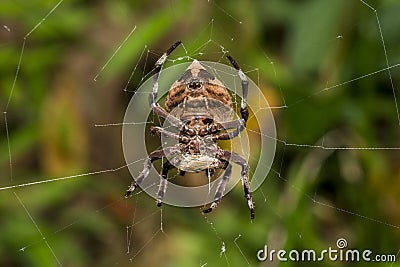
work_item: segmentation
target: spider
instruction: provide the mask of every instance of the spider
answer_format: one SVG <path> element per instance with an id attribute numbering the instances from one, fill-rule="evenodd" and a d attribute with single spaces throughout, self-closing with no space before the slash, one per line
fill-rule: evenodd
<path id="1" fill-rule="evenodd" d="M 228 53 L 226 57 L 237 71 L 241 80 L 242 98 L 240 110 L 241 118 L 233 120 L 221 120 L 222 117 L 231 117 L 229 112 L 232 107 L 232 100 L 225 86 L 202 66 L 199 61 L 194 60 L 180 78 L 172 84 L 165 101 L 165 109 L 156 102 L 158 91 L 159 74 L 167 58 L 182 42 L 178 41 L 171 46 L 158 60 L 155 65 L 155 72 L 152 91 L 149 96 L 149 101 L 152 111 L 179 129 L 179 133 L 173 133 L 162 127 L 151 127 L 151 133 L 161 135 L 177 140 L 176 145 L 151 152 L 144 163 L 144 168 L 137 178 L 133 180 L 124 197 L 129 197 L 132 193 L 148 175 L 153 161 L 168 157 L 162 167 L 159 187 L 157 195 L 157 206 L 161 206 L 166 191 L 168 171 L 175 167 L 179 169 L 182 176 L 186 171 L 195 172 L 205 171 L 207 176 L 213 173 L 215 169 L 224 169 L 224 174 L 218 186 L 212 203 L 209 208 L 203 209 L 204 214 L 210 212 L 216 208 L 222 196 L 226 186 L 231 176 L 232 168 L 231 162 L 241 166 L 241 178 L 245 196 L 250 212 L 250 218 L 254 219 L 254 207 L 248 179 L 249 173 L 248 164 L 244 158 L 236 153 L 221 149 L 215 141 L 220 140 L 227 140 L 235 138 L 245 129 L 249 114 L 246 101 L 248 90 L 248 79 L 234 59 Z"/>

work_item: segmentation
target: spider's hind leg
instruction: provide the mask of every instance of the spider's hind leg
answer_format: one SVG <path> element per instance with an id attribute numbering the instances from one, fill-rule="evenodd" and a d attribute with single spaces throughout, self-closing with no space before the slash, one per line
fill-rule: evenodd
<path id="1" fill-rule="evenodd" d="M 149 175 L 152 164 L 155 160 L 158 160 L 168 155 L 172 156 L 180 152 L 178 148 L 176 147 L 168 147 L 170 148 L 166 148 L 163 150 L 157 150 L 150 153 L 144 163 L 144 167 L 142 171 L 138 176 L 137 179 L 133 179 L 132 183 L 131 184 L 125 194 L 126 198 L 130 196 L 134 190 L 138 187 L 145 178 Z"/>
<path id="2" fill-rule="evenodd" d="M 220 159 L 228 160 L 239 165 L 242 168 L 241 173 L 241 178 L 244 191 L 244 195 L 247 201 L 248 206 L 250 210 L 250 216 L 251 220 L 253 220 L 255 215 L 254 205 L 250 188 L 249 177 L 249 169 L 247 161 L 243 157 L 236 153 L 224 150 L 221 150 L 222 154 Z"/>
<path id="3" fill-rule="evenodd" d="M 166 161 L 162 166 L 162 173 L 161 175 L 159 187 L 157 195 L 157 206 L 161 207 L 160 206 L 162 205 L 162 201 L 164 197 L 166 191 L 168 175 L 169 170 L 173 168 L 174 166 L 168 161 Z"/>
<path id="4" fill-rule="evenodd" d="M 158 150 L 151 153 L 150 153 L 148 157 L 144 163 L 144 167 L 142 171 L 139 175 L 136 180 L 134 179 L 125 194 L 125 197 L 129 197 L 132 193 L 139 185 L 149 174 L 151 167 L 153 161 L 163 158 L 165 154 L 163 150 Z"/>
<path id="5" fill-rule="evenodd" d="M 181 157 L 177 156 L 168 160 L 162 165 L 162 169 L 161 174 L 159 187 L 157 195 L 157 205 L 159 208 L 162 204 L 162 202 L 166 192 L 168 179 L 168 173 L 173 167 L 178 166 L 181 159 Z M 180 150 L 175 150 L 178 151 Z"/>
<path id="6" fill-rule="evenodd" d="M 203 210 L 203 213 L 208 213 L 212 211 L 212 210 L 216 208 L 223 195 L 223 193 L 228 182 L 231 177 L 232 167 L 233 166 L 229 163 L 228 162 L 225 166 L 225 172 L 223 177 L 219 184 L 214 197 L 214 201 L 211 204 L 209 208 Z"/>

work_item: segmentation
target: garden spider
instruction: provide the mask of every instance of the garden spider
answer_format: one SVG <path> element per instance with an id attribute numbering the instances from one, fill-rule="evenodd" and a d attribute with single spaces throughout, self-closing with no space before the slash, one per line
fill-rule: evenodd
<path id="1" fill-rule="evenodd" d="M 214 199 L 209 208 L 202 210 L 205 214 L 215 209 L 222 196 L 226 186 L 231 176 L 232 168 L 231 162 L 241 165 L 241 178 L 245 196 L 250 210 L 251 219 L 255 218 L 254 207 L 248 178 L 249 174 L 248 164 L 243 157 L 233 152 L 221 149 L 217 144 L 216 140 L 227 140 L 237 137 L 245 128 L 249 114 L 246 101 L 248 90 L 248 81 L 246 76 L 232 57 L 228 54 L 226 57 L 237 71 L 241 80 L 242 98 L 240 111 L 241 119 L 232 120 L 230 115 L 229 121 L 220 121 L 220 117 L 230 113 L 232 106 L 232 100 L 225 86 L 202 66 L 198 61 L 194 60 L 178 80 L 173 83 L 165 100 L 165 110 L 156 101 L 158 90 L 158 85 L 160 71 L 168 56 L 182 41 L 178 41 L 169 48 L 156 62 L 153 89 L 149 96 L 149 101 L 152 111 L 179 129 L 179 134 L 171 132 L 161 127 L 152 127 L 150 132 L 177 140 L 176 145 L 150 153 L 144 163 L 144 168 L 137 178 L 133 180 L 125 195 L 126 198 L 133 192 L 148 175 L 153 161 L 168 157 L 167 161 L 162 165 L 161 177 L 157 197 L 157 206 L 161 206 L 164 195 L 166 191 L 168 171 L 174 167 L 178 168 L 183 176 L 186 171 L 194 172 L 205 171 L 208 176 L 216 169 L 225 169 L 224 175 L 217 187 Z"/>

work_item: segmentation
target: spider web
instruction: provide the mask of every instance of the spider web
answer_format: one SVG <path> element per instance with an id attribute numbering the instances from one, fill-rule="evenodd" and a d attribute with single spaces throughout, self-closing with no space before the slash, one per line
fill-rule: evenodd
<path id="1" fill-rule="evenodd" d="M 40 5 L 40 16 L 33 19 L 25 34 L 11 21 L 1 21 L 5 41 L 15 32 L 19 43 L 3 41 L 2 48 L 18 49 L 18 57 L 10 58 L 13 64 L 4 71 L 7 77 L 2 95 L 4 120 L 2 134 L 2 153 L 7 155 L 0 192 L 12 207 L 2 207 L 3 212 L 15 211 L 14 224 L 30 225 L 26 233 L 17 234 L 13 242 L 3 239 L 17 259 L 9 259 L 14 265 L 39 256 L 50 266 L 67 266 L 70 262 L 84 266 L 91 265 L 86 260 L 105 253 L 102 264 L 116 266 L 154 264 L 165 261 L 179 265 L 215 266 L 259 265 L 255 252 L 266 244 L 276 249 L 303 246 L 302 240 L 315 243 L 315 248 L 327 248 L 339 237 L 344 237 L 361 246 L 363 242 L 351 233 L 358 224 L 398 236 L 400 227 L 395 218 L 381 216 L 378 207 L 367 201 L 357 200 L 358 209 L 348 209 L 350 197 L 360 184 L 368 168 L 359 164 L 363 157 L 369 159 L 396 158 L 400 149 L 396 136 L 388 138 L 389 143 L 375 142 L 356 134 L 360 123 L 349 115 L 349 121 L 354 119 L 354 129 L 339 126 L 327 128 L 325 133 L 291 133 L 291 126 L 284 123 L 311 106 L 326 111 L 338 112 L 335 101 L 346 90 L 351 90 L 354 84 L 368 84 L 373 77 L 380 76 L 392 102 L 392 107 L 375 107 L 373 112 L 377 117 L 386 111 L 393 120 L 385 124 L 400 126 L 397 77 L 399 66 L 391 39 L 394 34 L 387 21 L 382 21 L 381 10 L 363 0 L 351 2 L 370 19 L 361 26 L 350 23 L 349 27 L 370 27 L 369 36 L 373 46 L 379 46 L 381 65 L 366 66 L 364 73 L 353 73 L 347 69 L 348 75 L 335 74 L 324 79 L 325 85 L 313 91 L 302 88 L 292 94 L 284 79 L 287 72 L 264 47 L 252 47 L 260 59 L 255 67 L 240 63 L 247 53 L 238 47 L 243 35 L 232 29 L 221 29 L 225 20 L 235 27 L 252 23 L 251 18 L 232 12 L 230 6 L 211 1 L 203 5 L 217 14 L 201 25 L 193 40 L 187 41 L 169 57 L 164 67 L 195 59 L 227 63 L 225 56 L 228 52 L 236 59 L 247 76 L 265 91 L 270 107 L 277 119 L 277 150 L 274 163 L 262 187 L 253 193 L 256 206 L 256 220 L 250 221 L 240 185 L 224 198 L 218 208 L 209 215 L 202 215 L 199 209 L 184 209 L 165 205 L 160 208 L 155 207 L 153 200 L 140 190 L 127 200 L 123 198 L 123 190 L 131 182 L 128 165 L 142 166 L 147 155 L 139 155 L 136 161 L 125 163 L 121 152 L 118 158 L 105 161 L 93 155 L 83 155 L 100 161 L 89 166 L 67 165 L 67 169 L 49 170 L 44 175 L 33 171 L 35 166 L 23 165 L 27 157 L 41 153 L 32 148 L 29 154 L 21 157 L 17 140 L 23 136 L 18 123 L 23 120 L 23 127 L 56 127 L 59 117 L 49 117 L 52 123 L 46 125 L 37 117 L 21 118 L 21 104 L 35 101 L 26 83 L 24 70 L 30 67 L 26 62 L 36 50 L 36 37 L 48 31 L 61 35 L 63 29 L 58 29 L 54 22 L 67 16 L 72 4 L 61 1 Z M 106 94 L 111 90 L 115 92 L 127 103 L 139 86 L 151 76 L 154 63 L 168 45 L 155 49 L 144 43 L 132 63 L 123 58 L 129 54 L 127 47 L 139 46 L 146 25 L 125 25 L 118 36 L 112 36 L 111 42 L 96 36 L 109 55 L 88 65 L 90 70 L 82 75 L 89 92 L 75 90 L 72 98 L 87 103 L 98 101 L 102 103 L 77 111 L 90 115 L 82 124 L 88 126 L 87 138 L 72 140 L 94 151 L 95 142 L 111 142 L 106 148 L 120 151 L 119 141 L 124 107 L 119 106 L 120 113 L 112 113 L 101 106 L 116 108 L 104 103 L 121 103 Z M 351 37 L 345 30 L 333 36 L 321 36 L 315 47 L 326 45 L 339 48 L 342 40 Z M 66 253 L 64 246 L 69 247 L 83 229 L 89 232 L 88 237 L 82 237 L 79 248 Z M 133 123 L 138 126 L 163 125 L 159 117 L 152 115 L 145 121 Z M 163 12 L 172 17 L 178 16 L 179 4 L 171 3 Z M 251 125 L 254 115 L 250 117 L 247 133 L 272 138 Z M 311 115 L 297 120 L 307 129 L 317 122 Z M 388 239 L 390 251 L 376 251 L 399 255 L 399 245 Z M 304 225 L 302 221 L 310 225 L 320 223 L 319 227 L 337 227 L 330 233 Z M 382 163 L 386 176 L 396 176 L 396 169 Z M 340 184 L 327 180 L 330 171 L 341 177 Z M 249 164 L 260 164 L 255 153 L 250 153 Z M 56 208 L 48 202 L 53 194 L 59 195 Z M 325 164 L 333 159 L 339 162 L 334 170 L 328 168 Z M 123 72 L 122 83 L 111 79 L 118 71 Z M 361 103 L 348 103 L 345 107 L 360 110 Z M 11 235 L 17 230 L 6 224 L 2 227 Z M 181 179 L 177 173 L 172 172 L 168 178 L 173 181 Z M 68 75 L 78 75 L 80 61 L 76 61 L 77 72 L 69 70 Z M 162 144 L 154 143 L 148 150 L 160 149 Z M 234 97 L 234 108 L 240 107 L 240 99 Z M 285 223 L 299 220 L 292 228 Z M 305 210 L 307 214 L 297 214 L 296 209 Z M 100 150 L 101 153 L 119 154 L 112 151 Z M 75 190 L 82 191 L 86 192 L 74 197 Z M 107 27 L 97 22 L 99 31 Z M 200 222 L 193 226 L 190 217 Z M 109 188 L 108 184 L 118 184 L 117 188 Z M 55 52 L 61 59 L 62 49 Z M 72 97 L 61 93 L 60 98 Z M 335 195 L 346 198 L 336 200 Z M 240 92 L 240 84 L 234 90 Z M 389 198 L 385 203 L 393 204 Z M 230 223 L 230 231 L 225 230 Z M 78 151 L 73 156 L 83 153 Z"/>

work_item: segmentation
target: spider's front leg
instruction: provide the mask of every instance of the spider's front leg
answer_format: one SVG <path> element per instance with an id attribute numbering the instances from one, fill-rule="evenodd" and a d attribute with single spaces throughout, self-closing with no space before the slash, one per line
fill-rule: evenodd
<path id="1" fill-rule="evenodd" d="M 226 56 L 235 69 L 238 71 L 238 74 L 241 80 L 242 92 L 242 97 L 241 106 L 240 113 L 241 111 L 242 120 L 246 123 L 248 119 L 249 114 L 247 106 L 248 85 L 248 81 L 247 77 L 243 72 L 235 60 L 228 54 L 227 56 Z"/>
<path id="2" fill-rule="evenodd" d="M 226 140 L 231 139 L 239 135 L 241 131 L 245 129 L 246 125 L 249 115 L 247 104 L 248 86 L 248 81 L 247 77 L 243 72 L 235 60 L 229 55 L 226 56 L 232 65 L 238 72 L 238 74 L 241 80 L 242 94 L 241 106 L 240 108 L 241 118 L 233 121 L 223 122 L 219 123 L 219 130 L 227 130 L 234 129 L 233 131 L 222 133 L 217 135 L 212 139 L 217 140 Z"/>
<path id="3" fill-rule="evenodd" d="M 158 93 L 159 82 L 158 84 L 159 79 L 159 75 L 163 65 L 167 59 L 170 53 L 176 49 L 181 43 L 181 41 L 178 41 L 171 46 L 158 60 L 155 65 L 155 71 L 153 85 L 152 93 L 149 96 L 149 103 L 151 108 L 153 112 L 162 117 L 166 119 L 172 124 L 176 126 L 180 126 L 181 122 L 176 118 L 172 116 L 156 102 L 156 101 Z"/>

